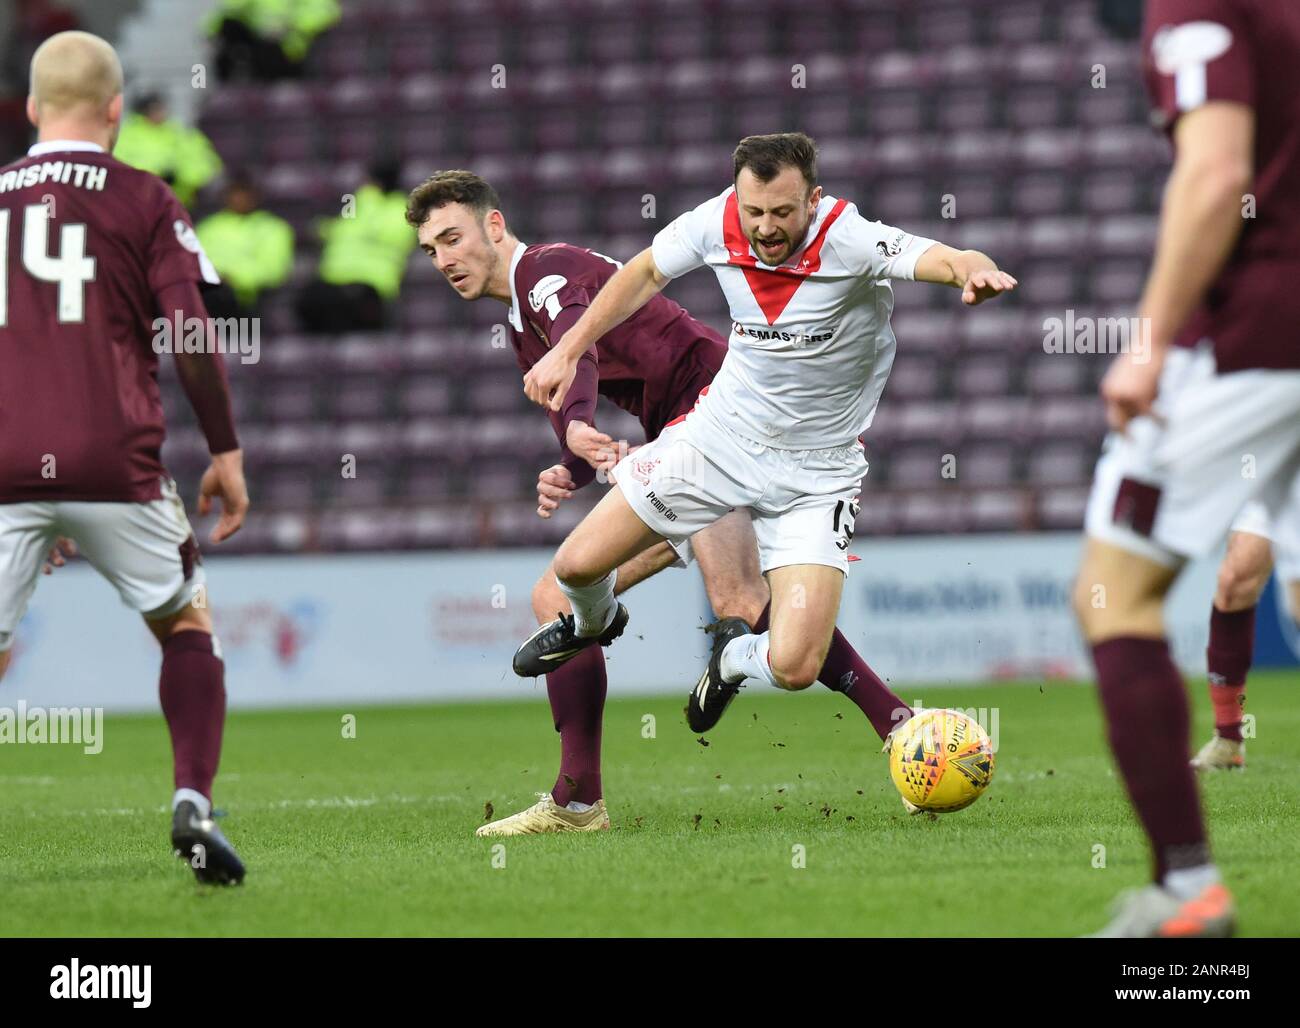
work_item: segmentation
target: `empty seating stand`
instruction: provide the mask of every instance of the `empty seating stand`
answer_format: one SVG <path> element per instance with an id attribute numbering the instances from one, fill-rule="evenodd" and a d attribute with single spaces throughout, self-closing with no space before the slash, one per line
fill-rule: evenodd
<path id="1" fill-rule="evenodd" d="M 409 187 L 437 168 L 470 167 L 496 184 L 515 232 L 525 241 L 564 240 L 626 260 L 672 217 L 718 191 L 730 176 L 729 151 L 742 134 L 800 128 L 818 138 L 824 186 L 855 201 L 864 215 L 991 254 L 1022 281 L 1011 300 L 968 311 L 952 292 L 908 283 L 896 285 L 897 362 L 866 444 L 872 466 L 863 490 L 860 530 L 877 534 L 1077 528 L 1103 426 L 1096 387 L 1107 358 L 1044 352 L 1045 322 L 1066 316 L 1122 316 L 1132 311 L 1151 250 L 1168 150 L 1149 127 L 1135 46 L 1107 38 L 1094 21 L 1092 0 L 841 0 L 814 7 L 790 0 L 446 0 L 433 18 L 421 0 L 357 0 L 313 50 L 305 79 L 272 87 L 213 88 L 201 120 L 228 166 L 259 168 L 266 205 L 293 222 L 305 247 L 295 280 L 311 275 L 309 231 L 314 218 L 335 213 L 374 157 L 396 155 Z M 535 476 L 557 459 L 557 444 L 543 414 L 525 400 L 512 352 L 492 345 L 507 314 L 496 302 L 462 303 L 416 252 L 389 332 L 337 340 L 298 337 L 286 297 L 269 302 L 259 365 L 229 364 L 257 514 L 228 547 L 246 553 L 556 544 L 600 494 L 599 484 L 583 491 L 548 521 L 535 516 Z M 191 494 L 207 455 L 169 367 L 161 381 L 172 426 L 164 459 Z M 722 330 L 730 321 L 713 278 L 702 271 L 673 283 L 668 294 Z M 598 419 L 611 433 L 641 442 L 636 422 L 602 402 Z M 654 218 L 642 216 L 646 194 L 654 198 Z"/>

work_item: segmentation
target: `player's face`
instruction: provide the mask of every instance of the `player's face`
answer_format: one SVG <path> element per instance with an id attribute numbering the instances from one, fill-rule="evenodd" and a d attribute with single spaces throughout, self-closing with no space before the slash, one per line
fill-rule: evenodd
<path id="1" fill-rule="evenodd" d="M 484 295 L 493 278 L 500 258 L 487 236 L 484 226 L 470 209 L 459 203 L 450 203 L 432 210 L 417 232 L 420 246 L 462 299 L 477 300 Z"/>
<path id="2" fill-rule="evenodd" d="M 742 169 L 735 182 L 741 227 L 760 260 L 766 265 L 777 266 L 786 261 L 802 243 L 808 231 L 822 193 L 820 186 L 810 190 L 802 173 L 797 167 L 785 167 L 769 182 L 761 182 L 748 168 Z"/>

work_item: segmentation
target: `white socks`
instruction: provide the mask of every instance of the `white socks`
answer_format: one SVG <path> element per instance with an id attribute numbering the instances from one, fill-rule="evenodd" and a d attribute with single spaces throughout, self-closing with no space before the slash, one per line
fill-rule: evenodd
<path id="1" fill-rule="evenodd" d="M 557 579 L 557 583 L 561 591 L 569 600 L 574 613 L 576 635 L 583 637 L 599 636 L 607 628 L 614 618 L 617 608 L 614 591 L 617 570 L 610 572 L 605 578 L 589 586 L 571 586 Z"/>
<path id="2" fill-rule="evenodd" d="M 720 661 L 720 666 L 723 679 L 730 683 L 737 683 L 749 677 L 779 688 L 769 662 L 769 632 L 764 632 L 758 635 L 750 634 L 733 639 L 724 649 Z"/>
<path id="3" fill-rule="evenodd" d="M 1180 869 L 1166 872 L 1161 885 L 1178 900 L 1187 901 L 1193 899 L 1205 889 L 1221 880 L 1217 868 L 1212 864 L 1204 864 L 1197 867 Z"/>
<path id="4" fill-rule="evenodd" d="M 174 793 L 172 804 L 173 812 L 183 802 L 188 800 L 195 805 L 201 818 L 205 819 L 211 817 L 211 802 L 204 796 L 195 790 L 184 788 L 180 788 Z"/>

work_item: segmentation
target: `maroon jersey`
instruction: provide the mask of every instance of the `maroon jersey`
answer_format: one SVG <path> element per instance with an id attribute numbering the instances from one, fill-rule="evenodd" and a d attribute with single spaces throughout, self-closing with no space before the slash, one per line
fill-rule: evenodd
<path id="1" fill-rule="evenodd" d="M 152 322 L 161 314 L 158 296 L 177 286 L 219 281 L 199 244 L 188 215 L 165 183 L 154 175 L 127 166 L 90 144 L 53 143 L 34 146 L 29 156 L 0 169 L 0 445 L 0 503 L 62 500 L 144 502 L 161 497 L 163 425 Z"/>
<path id="2" fill-rule="evenodd" d="M 584 354 L 562 410 L 551 418 L 562 448 L 568 423 L 576 419 L 592 425 L 598 393 L 639 418 L 649 440 L 657 436 L 667 422 L 687 410 L 721 366 L 727 350 L 726 339 L 668 298 L 658 294 L 625 321 L 612 329 Z M 512 306 L 510 316 L 513 344 L 521 370 L 528 371 L 575 322 L 621 264 L 611 258 L 565 243 L 521 245 L 513 257 L 511 270 Z M 565 450 L 564 459 L 579 486 L 594 478 L 594 470 Z"/>
<path id="3" fill-rule="evenodd" d="M 1144 72 L 1159 122 L 1171 135 L 1178 117 L 1210 101 L 1233 101 L 1250 107 L 1256 116 L 1254 217 L 1246 217 L 1239 240 L 1226 265 L 1176 342 L 1188 346 L 1208 337 L 1213 343 L 1220 372 L 1253 368 L 1300 369 L 1300 291 L 1295 284 L 1300 275 L 1300 179 L 1300 4 L 1284 0 L 1148 0 L 1144 36 Z"/>

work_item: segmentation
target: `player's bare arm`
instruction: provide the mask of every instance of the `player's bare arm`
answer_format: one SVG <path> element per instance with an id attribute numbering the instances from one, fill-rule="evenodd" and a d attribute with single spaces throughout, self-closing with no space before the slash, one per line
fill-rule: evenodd
<path id="1" fill-rule="evenodd" d="M 558 411 L 573 380 L 580 357 L 608 331 L 628 318 L 665 287 L 669 280 L 655 267 L 649 247 L 626 264 L 609 279 L 582 316 L 573 326 L 524 377 L 524 389 L 531 401 Z"/>
<path id="2" fill-rule="evenodd" d="M 1250 191 L 1254 176 L 1255 114 L 1249 107 L 1231 102 L 1210 102 L 1180 117 L 1174 131 L 1177 155 L 1164 197 L 1155 258 L 1138 309 L 1141 322 L 1149 336 L 1150 351 L 1144 346 L 1117 357 L 1100 386 L 1111 427 L 1122 432 L 1132 418 L 1149 412 L 1154 401 L 1165 351 L 1232 254 L 1244 225 L 1242 213 L 1243 196 Z"/>
<path id="3" fill-rule="evenodd" d="M 963 303 L 973 306 L 1012 290 L 1019 284 L 1013 276 L 1000 270 L 992 259 L 981 252 L 973 250 L 960 251 L 943 244 L 934 244 L 918 259 L 915 271 L 915 280 L 961 288 Z"/>
<path id="4" fill-rule="evenodd" d="M 198 509 L 200 514 L 206 516 L 212 511 L 214 499 L 220 501 L 220 514 L 218 522 L 210 534 L 212 543 L 219 543 L 232 536 L 241 528 L 249 507 L 249 498 L 244 475 L 242 448 L 230 451 L 212 455 L 210 465 L 202 477 L 199 490 Z"/>

